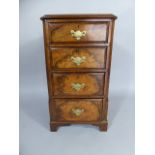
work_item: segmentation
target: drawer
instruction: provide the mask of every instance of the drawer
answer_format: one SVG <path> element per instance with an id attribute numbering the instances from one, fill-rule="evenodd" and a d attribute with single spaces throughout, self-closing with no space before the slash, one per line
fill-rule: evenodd
<path id="1" fill-rule="evenodd" d="M 71 74 L 63 73 L 54 73 L 53 76 L 53 91 L 54 95 L 57 95 L 61 97 L 64 96 L 86 96 L 99 95 L 103 95 L 104 79 L 104 73 L 69 73 Z"/>
<path id="2" fill-rule="evenodd" d="M 51 48 L 50 54 L 50 58 L 52 59 L 51 67 L 57 69 L 66 69 L 77 68 L 98 69 L 105 69 L 106 63 L 106 54 L 107 48 Z"/>
<path id="3" fill-rule="evenodd" d="M 54 118 L 57 121 L 99 121 L 100 119 L 101 110 L 102 106 L 102 99 L 56 99 L 53 101 L 55 109 Z"/>
<path id="4" fill-rule="evenodd" d="M 49 31 L 49 39 L 51 43 L 55 43 L 62 42 L 60 43 L 72 42 L 76 43 L 77 42 L 108 42 L 108 38 L 109 22 L 87 22 L 73 23 L 66 22 L 62 23 L 49 23 L 49 27 L 48 25 Z"/>

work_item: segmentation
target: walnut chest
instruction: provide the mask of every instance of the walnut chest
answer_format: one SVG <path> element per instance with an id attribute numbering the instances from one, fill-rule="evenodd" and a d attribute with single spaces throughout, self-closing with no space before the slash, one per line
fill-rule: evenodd
<path id="1" fill-rule="evenodd" d="M 111 62 L 114 27 L 115 20 L 117 17 L 111 14 L 88 14 L 84 15 L 46 15 L 40 18 L 43 22 L 44 40 L 45 51 L 46 65 L 49 99 L 50 125 L 51 131 L 56 131 L 58 127 L 62 125 L 79 124 L 90 124 L 98 126 L 101 131 L 106 131 L 108 124 L 107 118 L 108 104 L 108 94 L 110 71 Z"/>

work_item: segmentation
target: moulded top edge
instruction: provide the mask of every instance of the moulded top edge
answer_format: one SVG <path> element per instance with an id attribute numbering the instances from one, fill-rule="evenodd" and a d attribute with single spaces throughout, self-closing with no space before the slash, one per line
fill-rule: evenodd
<path id="1" fill-rule="evenodd" d="M 88 18 L 86 19 L 90 18 L 88 19 L 94 18 L 98 18 L 109 19 L 107 18 L 112 19 L 117 19 L 117 16 L 116 16 L 112 14 L 47 14 L 49 15 L 45 15 L 40 18 L 41 20 L 50 19 L 84 19 Z"/>

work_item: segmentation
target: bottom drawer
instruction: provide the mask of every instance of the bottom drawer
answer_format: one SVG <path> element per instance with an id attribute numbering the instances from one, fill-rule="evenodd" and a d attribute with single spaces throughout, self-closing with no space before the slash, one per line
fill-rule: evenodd
<path id="1" fill-rule="evenodd" d="M 54 113 L 54 119 L 57 121 L 74 121 L 72 122 L 79 121 L 99 121 L 101 117 L 102 101 L 102 99 L 55 99 L 53 102 L 55 108 Z"/>

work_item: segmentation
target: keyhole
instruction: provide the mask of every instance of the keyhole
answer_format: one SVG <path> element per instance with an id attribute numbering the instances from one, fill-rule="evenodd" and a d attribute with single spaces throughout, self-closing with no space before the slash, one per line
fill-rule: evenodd
<path id="1" fill-rule="evenodd" d="M 79 48 L 77 48 L 76 50 L 77 54 L 79 52 Z"/>

